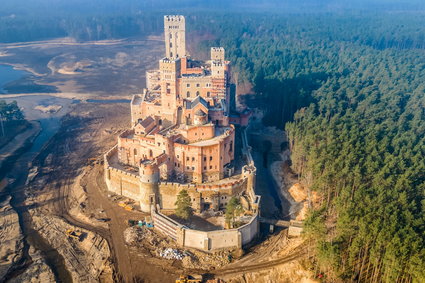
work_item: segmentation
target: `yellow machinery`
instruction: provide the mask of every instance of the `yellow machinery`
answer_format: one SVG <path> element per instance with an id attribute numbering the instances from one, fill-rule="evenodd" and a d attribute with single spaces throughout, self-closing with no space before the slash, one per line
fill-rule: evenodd
<path id="1" fill-rule="evenodd" d="M 119 202 L 118 204 L 119 206 L 124 208 L 124 209 L 128 211 L 132 211 L 134 209 L 132 205 L 128 204 L 128 202 Z"/>
<path id="2" fill-rule="evenodd" d="M 77 231 L 73 229 L 69 229 L 66 231 L 66 235 L 69 237 L 76 239 L 80 241 L 82 240 L 82 232 Z"/>

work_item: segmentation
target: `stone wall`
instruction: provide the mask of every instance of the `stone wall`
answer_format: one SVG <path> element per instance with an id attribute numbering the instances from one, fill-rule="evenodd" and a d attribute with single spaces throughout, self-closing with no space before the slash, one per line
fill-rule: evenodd
<path id="1" fill-rule="evenodd" d="M 104 159 L 105 171 L 105 181 L 109 190 L 117 194 L 126 196 L 135 199 L 139 199 L 140 187 L 139 183 L 140 183 L 138 174 L 125 171 L 114 168 L 110 166 L 108 160 L 112 155 L 117 154 L 117 146 L 115 146 L 106 154 Z"/>
<path id="2" fill-rule="evenodd" d="M 182 225 L 162 214 L 152 206 L 152 218 L 154 222 L 154 228 L 173 239 L 181 246 L 190 248 L 194 248 L 209 252 L 220 250 L 233 249 L 241 249 L 245 245 L 252 241 L 257 235 L 259 231 L 259 218 L 258 214 L 254 215 L 250 221 L 250 222 L 238 228 L 225 230 L 207 231 L 209 232 L 190 229 Z"/>

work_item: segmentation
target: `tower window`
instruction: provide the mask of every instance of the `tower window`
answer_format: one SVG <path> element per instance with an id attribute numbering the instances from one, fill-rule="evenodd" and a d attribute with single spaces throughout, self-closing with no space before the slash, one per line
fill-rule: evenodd
<path id="1" fill-rule="evenodd" d="M 172 48 L 172 43 L 170 41 L 170 48 Z"/>
<path id="2" fill-rule="evenodd" d="M 197 85 L 196 83 L 196 87 L 200 87 L 200 86 L 199 82 Z"/>
<path id="3" fill-rule="evenodd" d="M 196 93 L 196 96 L 200 96 L 198 95 L 200 94 L 198 90 Z"/>
<path id="4" fill-rule="evenodd" d="M 207 97 L 210 97 L 210 92 L 207 92 Z"/>
<path id="5" fill-rule="evenodd" d="M 190 84 L 187 84 L 187 87 L 190 87 Z"/>
<path id="6" fill-rule="evenodd" d="M 190 92 L 188 90 L 187 95 L 187 97 L 190 97 Z"/>

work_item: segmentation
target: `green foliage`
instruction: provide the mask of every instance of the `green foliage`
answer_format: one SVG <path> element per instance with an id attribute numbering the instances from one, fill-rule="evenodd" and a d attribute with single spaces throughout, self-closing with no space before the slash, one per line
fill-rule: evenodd
<path id="1" fill-rule="evenodd" d="M 226 206 L 225 215 L 225 219 L 227 223 L 234 223 L 235 221 L 235 217 L 239 215 L 243 212 L 243 209 L 239 199 L 235 197 L 232 197 L 229 201 Z"/>
<path id="2" fill-rule="evenodd" d="M 178 217 L 182 219 L 187 220 L 193 215 L 193 211 L 191 205 L 191 199 L 187 191 L 188 190 L 181 190 L 177 196 L 177 199 L 175 203 L 176 207 L 175 213 Z"/>
<path id="3" fill-rule="evenodd" d="M 16 120 L 23 120 L 24 116 L 21 110 L 18 106 L 16 101 L 13 101 L 9 103 L 3 100 L 0 100 L 0 113 L 1 117 L 7 121 Z"/>
<path id="4" fill-rule="evenodd" d="M 315 243 L 317 264 L 333 281 L 337 276 L 346 281 L 404 282 L 422 282 L 425 278 L 425 114 L 425 34 L 423 29 L 425 18 L 416 14 L 349 16 L 321 15 L 297 17 L 293 16 L 249 15 L 243 14 L 211 21 L 206 25 L 196 18 L 197 27 L 212 38 L 201 46 L 221 45 L 226 48 L 226 55 L 233 62 L 241 80 L 253 82 L 256 98 L 249 105 L 262 108 L 266 113 L 263 120 L 267 125 L 284 126 L 287 132 L 293 167 L 300 175 L 301 180 L 320 195 L 320 208 L 310 212 L 305 224 L 306 237 Z M 232 214 L 225 214 L 229 220 Z"/>

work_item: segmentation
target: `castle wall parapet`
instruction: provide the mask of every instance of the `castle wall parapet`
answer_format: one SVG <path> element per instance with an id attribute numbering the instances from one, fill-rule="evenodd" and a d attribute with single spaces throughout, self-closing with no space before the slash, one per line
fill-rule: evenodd
<path id="1" fill-rule="evenodd" d="M 206 231 L 191 229 L 181 224 L 162 214 L 159 210 L 159 206 L 155 207 L 153 205 L 151 213 L 155 229 L 175 240 L 180 246 L 202 250 L 208 252 L 213 252 L 218 250 L 235 249 L 242 249 L 243 245 L 250 243 L 258 234 L 259 230 L 259 217 L 258 213 L 252 216 L 249 222 L 238 228 L 224 230 Z"/>

